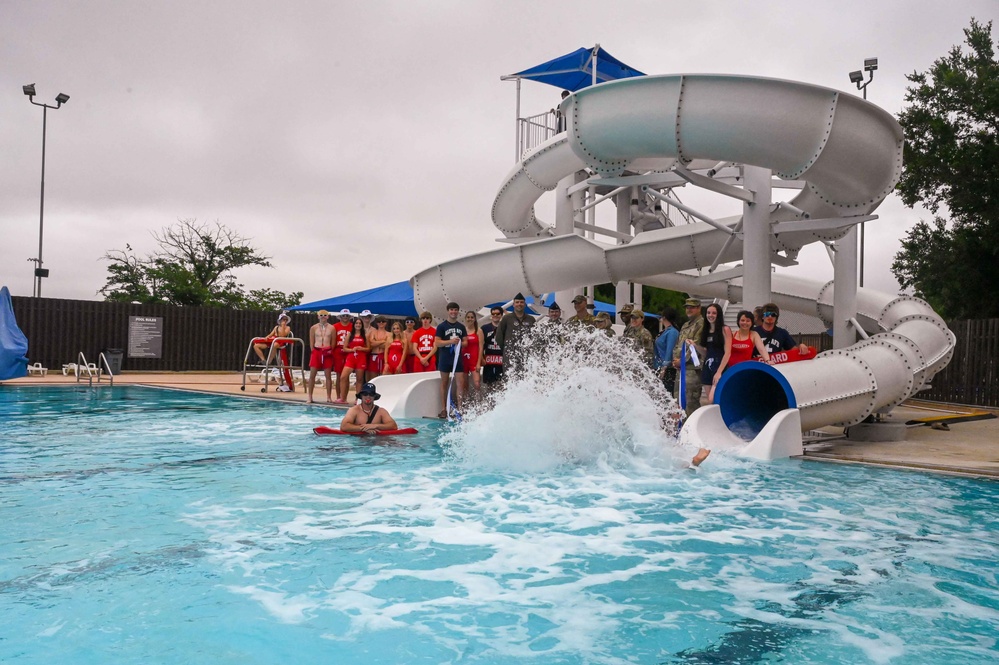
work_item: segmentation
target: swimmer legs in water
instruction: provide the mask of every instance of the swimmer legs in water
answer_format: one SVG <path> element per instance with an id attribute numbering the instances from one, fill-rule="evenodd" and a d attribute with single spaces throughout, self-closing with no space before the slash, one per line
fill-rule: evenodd
<path id="1" fill-rule="evenodd" d="M 691 462 L 691 466 L 695 467 L 699 466 L 710 454 L 711 450 L 704 448 L 699 448 L 698 451 L 693 458 Z"/>

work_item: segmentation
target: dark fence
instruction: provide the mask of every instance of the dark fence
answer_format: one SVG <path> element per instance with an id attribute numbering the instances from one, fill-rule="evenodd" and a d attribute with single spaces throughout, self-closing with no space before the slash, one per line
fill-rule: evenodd
<path id="1" fill-rule="evenodd" d="M 251 338 L 267 334 L 276 324 L 277 312 L 248 311 L 195 307 L 184 307 L 22 297 L 13 297 L 12 302 L 18 325 L 28 338 L 30 363 L 39 362 L 51 370 L 59 370 L 63 364 L 75 363 L 81 350 L 89 362 L 97 362 L 98 353 L 106 349 L 124 350 L 122 369 L 128 371 L 240 371 L 245 353 Z M 129 318 L 133 316 L 162 318 L 162 349 L 160 358 L 129 357 Z M 293 313 L 291 324 L 294 334 L 307 342 L 308 330 L 317 320 L 314 314 Z M 292 365 L 301 365 L 301 356 L 296 351 Z"/>
<path id="2" fill-rule="evenodd" d="M 956 336 L 955 354 L 947 367 L 933 378 L 931 389 L 918 393 L 916 397 L 935 401 L 992 407 L 999 407 L 999 338 L 999 319 L 984 319 L 980 320 L 964 320 L 948 322 L 948 326 Z"/>
<path id="3" fill-rule="evenodd" d="M 277 313 L 163 305 L 148 305 L 21 297 L 11 299 L 18 324 L 29 339 L 29 362 L 41 362 L 43 366 L 57 370 L 64 364 L 76 361 L 81 350 L 90 362 L 96 362 L 98 354 L 105 349 L 122 349 L 125 353 L 122 365 L 123 370 L 152 371 L 240 371 L 249 341 L 256 336 L 263 336 L 276 325 Z M 920 399 L 999 408 L 999 319 L 953 321 L 948 323 L 957 340 L 954 356 L 949 365 L 933 379 L 932 388 L 917 394 Z M 158 358 L 129 357 L 129 320 L 131 316 L 162 318 L 162 356 Z M 296 336 L 306 340 L 309 329 L 317 320 L 313 314 L 291 313 L 291 325 Z M 795 335 L 796 339 L 824 351 L 833 347 L 830 335 Z M 293 364 L 302 363 L 296 353 Z"/>

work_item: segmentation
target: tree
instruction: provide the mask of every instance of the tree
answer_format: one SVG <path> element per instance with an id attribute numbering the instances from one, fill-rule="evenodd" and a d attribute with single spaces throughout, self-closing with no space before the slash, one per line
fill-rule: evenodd
<path id="1" fill-rule="evenodd" d="M 272 267 L 268 257 L 261 254 L 240 235 L 218 222 L 213 225 L 200 223 L 195 219 L 183 219 L 153 235 L 160 249 L 144 259 L 137 257 L 129 244 L 125 250 L 109 250 L 103 257 L 109 261 L 107 283 L 98 291 L 109 302 L 165 303 L 183 306 L 203 306 L 242 309 L 272 310 L 300 304 L 303 292 L 287 294 L 269 289 L 251 290 L 248 295 L 231 271 L 246 266 Z"/>
<path id="2" fill-rule="evenodd" d="M 955 45 L 946 56 L 934 62 L 928 72 L 908 74 L 909 86 L 904 100 L 909 104 L 898 117 L 905 133 L 904 170 L 897 187 L 906 206 L 925 205 L 935 216 L 932 224 L 921 220 L 908 232 L 891 268 L 903 288 L 911 288 L 946 318 L 999 317 L 999 295 L 993 287 L 999 279 L 999 180 L 994 176 L 999 168 L 999 63 L 991 34 L 992 22 L 983 25 L 972 18 L 970 27 L 964 30 L 967 51 Z M 943 208 L 950 216 L 937 215 Z M 981 291 L 969 285 L 982 285 Z"/>

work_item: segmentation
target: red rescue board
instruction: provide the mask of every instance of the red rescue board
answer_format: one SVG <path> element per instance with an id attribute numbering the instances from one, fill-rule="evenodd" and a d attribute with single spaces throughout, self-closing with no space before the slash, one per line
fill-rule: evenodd
<path id="1" fill-rule="evenodd" d="M 814 347 L 809 346 L 807 353 L 801 353 L 797 347 L 786 351 L 779 351 L 770 354 L 770 364 L 772 365 L 811 359 L 815 357 L 817 352 Z"/>
<path id="2" fill-rule="evenodd" d="M 395 435 L 408 435 L 417 434 L 418 430 L 414 428 L 406 428 L 395 430 L 379 430 L 373 433 L 357 431 L 358 432 L 349 432 L 324 426 L 314 428 L 314 433 L 321 436 L 332 435 L 364 436 L 373 434 L 382 436 Z"/>

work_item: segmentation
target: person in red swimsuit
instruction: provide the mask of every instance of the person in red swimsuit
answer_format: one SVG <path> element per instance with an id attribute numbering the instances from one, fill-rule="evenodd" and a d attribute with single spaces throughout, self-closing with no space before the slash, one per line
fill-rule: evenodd
<path id="1" fill-rule="evenodd" d="M 407 354 L 407 347 L 405 333 L 399 321 L 393 321 L 391 329 L 391 340 L 385 353 L 385 375 L 405 373 Z"/>
<path id="2" fill-rule="evenodd" d="M 353 317 L 348 309 L 342 309 L 339 313 L 339 321 L 333 326 L 334 334 L 333 371 L 335 375 L 337 398 L 334 403 L 342 404 L 346 403 L 347 392 L 341 391 L 341 379 L 348 354 L 344 349 L 344 343 L 349 337 L 353 328 Z"/>
<path id="3" fill-rule="evenodd" d="M 422 327 L 414 331 L 410 350 L 413 354 L 412 372 L 416 373 L 436 371 L 436 348 L 434 342 L 436 335 L 436 328 L 432 326 L 433 316 L 426 311 L 421 314 Z"/>
<path id="4" fill-rule="evenodd" d="M 467 311 L 465 317 L 465 325 L 467 332 L 467 340 L 463 350 L 463 364 L 467 377 L 467 384 L 469 388 L 469 398 L 476 398 L 482 395 L 481 376 L 482 360 L 484 356 L 483 349 L 484 337 L 479 329 L 477 316 L 474 311 Z"/>
<path id="5" fill-rule="evenodd" d="M 355 394 L 363 386 L 369 350 L 365 328 L 363 321 L 359 318 L 354 321 L 352 332 L 345 342 L 343 348 L 348 353 L 343 373 L 340 379 L 340 391 L 343 395 L 349 392 L 349 375 L 352 370 L 355 374 L 356 383 Z"/>
<path id="6" fill-rule="evenodd" d="M 732 333 L 731 350 L 727 357 L 727 364 L 724 357 L 715 375 L 720 377 L 724 370 L 739 363 L 752 360 L 754 348 L 765 363 L 770 361 L 766 347 L 758 333 L 752 330 L 754 323 L 754 314 L 747 310 L 743 310 L 738 313 L 737 318 L 738 328 Z M 719 381 L 715 380 L 709 392 L 709 400 L 713 402 L 714 390 Z"/>
<path id="7" fill-rule="evenodd" d="M 405 327 L 403 331 L 405 346 L 407 352 L 405 362 L 401 373 L 409 373 L 413 371 L 413 363 L 415 357 L 412 351 L 412 337 L 415 330 L 416 319 L 408 316 L 405 320 Z"/>

